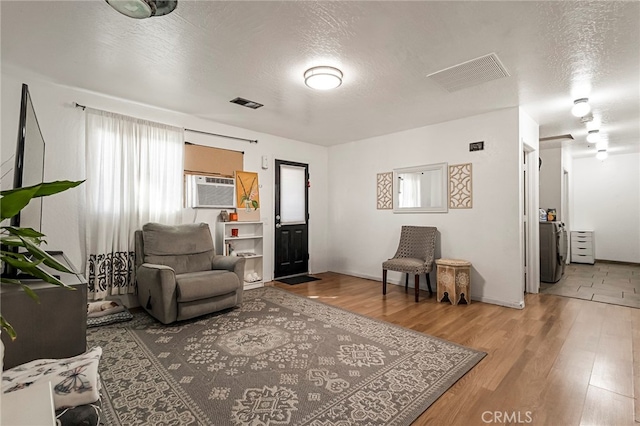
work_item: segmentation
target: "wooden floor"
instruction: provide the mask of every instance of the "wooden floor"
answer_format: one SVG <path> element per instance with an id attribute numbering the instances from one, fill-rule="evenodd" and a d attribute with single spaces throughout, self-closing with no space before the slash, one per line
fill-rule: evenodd
<path id="1" fill-rule="evenodd" d="M 640 309 L 543 294 L 526 294 L 524 311 L 477 302 L 456 306 L 437 302 L 425 292 L 421 292 L 421 301 L 416 304 L 411 290 L 406 294 L 403 287 L 392 285 L 383 298 L 379 282 L 332 273 L 314 275 L 323 280 L 292 286 L 276 282 L 275 286 L 299 295 L 313 297 L 322 302 L 409 328 L 486 352 L 487 356 L 473 369 L 453 386 L 416 420 L 415 425 L 476 425 L 499 424 L 564 425 L 640 425 L 634 422 L 634 397 L 640 398 Z M 635 418 L 640 420 L 640 411 L 636 407 Z"/>

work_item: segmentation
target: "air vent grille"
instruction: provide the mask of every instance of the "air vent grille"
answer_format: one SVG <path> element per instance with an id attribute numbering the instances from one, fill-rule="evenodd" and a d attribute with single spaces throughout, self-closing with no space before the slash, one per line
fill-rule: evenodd
<path id="1" fill-rule="evenodd" d="M 229 102 L 233 103 L 253 109 L 257 109 L 265 105 L 243 98 L 237 97 L 233 99 Z"/>
<path id="2" fill-rule="evenodd" d="M 539 138 L 539 142 L 544 142 L 561 141 L 565 140 L 572 141 L 574 140 L 574 137 L 570 134 L 562 134 L 564 135 L 560 135 L 545 137 Z"/>
<path id="3" fill-rule="evenodd" d="M 501 78 L 510 76 L 495 53 L 486 55 L 427 75 L 427 77 L 431 78 L 448 91 L 452 92 Z"/>

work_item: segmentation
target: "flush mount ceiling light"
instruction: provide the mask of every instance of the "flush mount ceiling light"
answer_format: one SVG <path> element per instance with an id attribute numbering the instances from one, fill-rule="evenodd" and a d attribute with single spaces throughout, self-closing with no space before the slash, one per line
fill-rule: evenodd
<path id="1" fill-rule="evenodd" d="M 588 98 L 581 98 L 574 101 L 574 106 L 573 106 L 571 111 L 574 116 L 579 117 L 583 117 L 589 113 L 591 109 L 590 105 L 588 103 Z"/>
<path id="2" fill-rule="evenodd" d="M 309 87 L 318 90 L 328 90 L 336 88 L 341 85 L 343 76 L 342 72 L 337 68 L 326 66 L 319 66 L 308 69 L 304 74 L 305 84 Z"/>
<path id="3" fill-rule="evenodd" d="M 141 19 L 169 14 L 177 7 L 177 0 L 104 0 L 117 11 L 129 17 L 137 19 Z"/>
<path id="4" fill-rule="evenodd" d="M 608 158 L 608 154 L 606 149 L 601 149 L 600 151 L 599 149 L 596 155 L 596 159 L 597 159 L 601 161 L 606 160 L 604 159 Z"/>
<path id="5" fill-rule="evenodd" d="M 599 141 L 600 139 L 600 137 L 599 130 L 589 130 L 586 138 L 587 142 L 591 143 L 595 143 Z"/>

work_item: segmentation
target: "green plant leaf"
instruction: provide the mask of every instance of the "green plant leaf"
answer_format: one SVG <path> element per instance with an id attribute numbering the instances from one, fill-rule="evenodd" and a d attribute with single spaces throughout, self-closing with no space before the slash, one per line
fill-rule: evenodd
<path id="1" fill-rule="evenodd" d="M 31 228 L 18 228 L 10 226 L 6 226 L 1 229 L 5 229 L 9 234 L 17 236 L 33 238 L 41 238 L 45 236 L 45 235 Z"/>
<path id="2" fill-rule="evenodd" d="M 0 325 L 7 333 L 10 337 L 12 341 L 16 339 L 16 333 L 12 326 L 6 321 L 2 315 L 0 315 Z"/>
<path id="3" fill-rule="evenodd" d="M 14 192 L 7 194 L 3 190 L 0 206 L 0 220 L 4 220 L 12 217 L 19 213 L 30 201 L 38 191 L 39 187 L 35 185 L 35 187 L 20 188 L 19 190 L 13 190 Z"/>
<path id="4" fill-rule="evenodd" d="M 38 245 L 34 244 L 28 239 L 21 238 L 25 248 L 37 259 L 42 260 L 44 264 L 56 270 L 68 273 L 74 273 L 64 265 L 58 261 L 49 254 L 42 250 Z"/>
<path id="5" fill-rule="evenodd" d="M 19 285 L 23 285 L 22 284 L 19 280 L 15 279 L 7 278 L 3 276 L 3 277 L 0 278 L 0 282 L 3 284 Z"/>
<path id="6" fill-rule="evenodd" d="M 41 279 L 49 283 L 72 290 L 75 290 L 75 288 L 68 286 L 52 275 L 48 272 L 39 267 L 39 265 L 43 260 L 34 261 L 30 260 L 20 260 L 8 257 L 6 257 L 2 259 L 14 267 L 33 276 Z"/>
<path id="7" fill-rule="evenodd" d="M 255 211 L 256 210 L 259 208 L 259 202 L 256 200 L 251 200 L 251 203 Z"/>
<path id="8" fill-rule="evenodd" d="M 18 213 L 29 203 L 32 198 L 41 197 L 55 194 L 80 185 L 83 181 L 55 181 L 53 182 L 48 182 L 28 187 L 18 188 L 10 190 L 2 191 L 0 193 L 2 197 L 2 202 L 0 206 L 0 221 L 14 216 Z"/>
<path id="9" fill-rule="evenodd" d="M 21 284 L 21 286 L 23 290 L 28 296 L 39 304 L 40 302 L 38 295 L 28 286 L 24 284 Z"/>

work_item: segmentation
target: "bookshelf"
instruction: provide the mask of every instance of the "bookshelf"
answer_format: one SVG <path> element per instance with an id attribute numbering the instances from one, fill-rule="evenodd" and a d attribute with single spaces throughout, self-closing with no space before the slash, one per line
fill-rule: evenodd
<path id="1" fill-rule="evenodd" d="M 234 255 L 246 258 L 245 267 L 245 276 L 244 289 L 247 290 L 264 286 L 263 249 L 263 222 L 235 222 L 219 222 L 216 237 L 216 250 L 218 254 L 225 255 Z M 252 279 L 247 275 L 257 274 L 258 279 Z M 233 229 L 237 229 L 237 237 L 233 233 Z"/>

